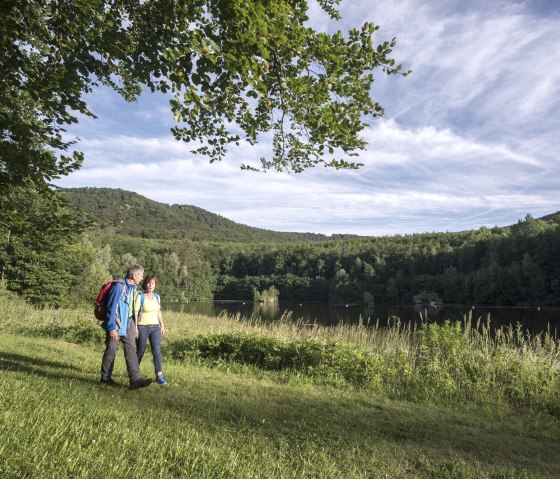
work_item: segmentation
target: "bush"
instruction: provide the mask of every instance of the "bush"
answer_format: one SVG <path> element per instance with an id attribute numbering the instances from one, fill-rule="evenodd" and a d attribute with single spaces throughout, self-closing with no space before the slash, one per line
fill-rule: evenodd
<path id="1" fill-rule="evenodd" d="M 479 403 L 507 403 L 560 415 L 560 369 L 555 358 L 558 347 L 556 340 L 550 341 L 548 348 L 532 346 L 517 334 L 515 341 L 501 337 L 490 338 L 487 332 L 481 332 L 459 322 L 453 323 L 448 321 L 442 324 L 423 323 L 407 343 L 399 342 L 396 348 L 375 352 L 365 346 L 334 338 L 322 339 L 318 338 L 288 339 L 263 332 L 247 332 L 243 331 L 204 334 L 178 341 L 169 346 L 171 356 L 178 359 L 193 359 L 217 362 L 233 362 L 273 371 L 291 371 L 318 379 L 329 384 L 345 384 L 372 389 L 392 397 L 416 401 Z"/>
<path id="2" fill-rule="evenodd" d="M 278 371 L 289 370 L 335 382 L 342 381 L 354 385 L 372 385 L 381 383 L 382 359 L 359 346 L 334 340 L 320 340 L 312 338 L 288 341 L 276 336 L 241 332 L 214 333 L 181 340 L 169 347 L 172 357 L 180 359 L 194 358 L 208 360 L 229 361 L 252 365 L 261 369 Z"/>

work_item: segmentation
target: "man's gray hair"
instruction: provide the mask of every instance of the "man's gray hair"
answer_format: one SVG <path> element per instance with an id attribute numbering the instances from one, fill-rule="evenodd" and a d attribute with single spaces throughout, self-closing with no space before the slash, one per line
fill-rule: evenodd
<path id="1" fill-rule="evenodd" d="M 126 277 L 128 278 L 126 279 L 133 279 L 134 275 L 139 272 L 142 273 L 144 272 L 144 268 L 142 266 L 135 264 L 128 268 Z"/>

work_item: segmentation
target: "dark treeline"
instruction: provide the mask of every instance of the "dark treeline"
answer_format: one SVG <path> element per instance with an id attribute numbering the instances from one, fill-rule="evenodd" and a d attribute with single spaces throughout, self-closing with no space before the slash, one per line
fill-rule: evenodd
<path id="1" fill-rule="evenodd" d="M 413 295 L 423 292 L 436 292 L 446 303 L 501 305 L 560 305 L 560 214 L 539 220 L 530 216 L 509 227 L 498 227 L 453 233 L 436 233 L 381 237 L 326 237 L 319 235 L 269 232 L 243 226 L 194 207 L 180 209 L 154 202 L 135 194 L 119 190 L 85 189 L 86 195 L 77 204 L 97 222 L 110 225 L 77 235 L 61 230 L 42 228 L 46 233 L 36 234 L 24 224 L 3 228 L 0 237 L 0 272 L 8 287 L 38 304 L 68 305 L 93 302 L 102 282 L 111 275 L 120 277 L 130 264 L 141 263 L 148 273 L 159 276 L 159 289 L 165 300 L 226 299 L 253 299 L 255 289 L 261 291 L 275 286 L 281 301 L 325 301 L 347 303 L 411 303 Z M 49 223 L 54 208 L 39 196 L 25 191 L 15 200 L 26 213 Z M 57 214 L 70 214 L 62 207 Z M 237 226 L 227 234 L 230 223 Z M 223 239 L 214 239 L 218 231 Z"/>
<path id="2" fill-rule="evenodd" d="M 235 255 L 211 254 L 221 262 L 212 261 L 213 269 L 218 272 L 217 296 L 223 298 L 241 294 L 246 296 L 252 285 L 260 289 L 272 282 L 279 290 L 283 300 L 325 300 L 337 302 L 366 302 L 409 303 L 414 294 L 424 291 L 437 292 L 446 302 L 512 305 L 531 304 L 558 304 L 560 289 L 560 262 L 558 253 L 560 245 L 560 224 L 547 223 L 528 217 L 516 225 L 508 228 L 481 229 L 477 231 L 349 240 L 296 247 L 290 246 L 269 251 L 257 250 L 240 252 Z"/>
<path id="3" fill-rule="evenodd" d="M 161 287 L 168 299 L 253 299 L 254 289 L 261 291 L 273 285 L 279 290 L 280 300 L 309 301 L 410 303 L 413 295 L 422 292 L 436 292 L 447 302 L 498 305 L 560 305 L 560 217 L 546 222 L 528 216 L 513 226 L 455 233 L 438 233 L 372 238 L 361 238 L 292 244 L 264 243 L 254 244 L 178 241 L 160 241 L 102 235 L 96 238 L 97 245 L 110 244 L 115 258 L 122 264 L 136 260 L 161 277 Z"/>

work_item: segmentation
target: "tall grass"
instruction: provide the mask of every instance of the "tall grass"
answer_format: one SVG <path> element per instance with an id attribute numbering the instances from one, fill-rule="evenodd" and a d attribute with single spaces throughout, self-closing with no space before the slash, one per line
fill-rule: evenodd
<path id="1" fill-rule="evenodd" d="M 189 316 L 164 312 L 168 333 L 164 339 L 165 372 L 170 386 L 131 391 L 125 387 L 110 388 L 97 384 L 103 334 L 90 310 L 34 309 L 0 288 L 0 478 L 93 478 L 103 474 L 113 478 L 168 477 L 294 478 L 513 479 L 544 479 L 560 477 L 560 460 L 557 456 L 560 420 L 551 403 L 558 393 L 558 341 L 551 335 L 530 336 L 518 328 L 506 328 L 493 335 L 484 321 L 475 324 L 467 317 L 463 323 L 434 324 L 425 322 L 417 327 L 402 326 L 396 319 L 389 329 L 374 325 L 308 327 L 288 317 L 275 324 L 262 323 L 255 318 Z M 126 383 L 125 363 L 120 357 L 115 366 L 115 380 Z M 416 403 L 390 400 L 386 398 L 412 398 Z M 482 403 L 482 408 L 463 406 Z"/>
<path id="2" fill-rule="evenodd" d="M 280 384 L 274 376 L 260 377 L 243 370 L 239 374 L 219 368 L 168 361 L 166 368 L 170 385 L 131 391 L 125 387 L 108 388 L 97 383 L 100 349 L 58 340 L 0 333 L 0 477 L 21 479 L 96 478 L 101 475 L 113 478 L 201 478 L 263 479 L 267 478 L 368 479 L 550 479 L 560 477 L 560 460 L 557 455 L 560 422 L 544 415 L 485 409 L 471 409 L 385 400 L 366 390 L 344 390 L 305 383 Z M 116 363 L 115 378 L 121 381 L 126 375 L 123 359 Z"/>
<path id="3" fill-rule="evenodd" d="M 227 316 L 211 317 L 164 312 L 168 333 L 164 341 L 164 354 L 167 359 L 230 367 L 237 364 L 277 374 L 278 379 L 298 377 L 325 384 L 370 390 L 390 398 L 439 403 L 488 404 L 500 403 L 546 412 L 560 417 L 560 341 L 548 330 L 534 336 L 517 325 L 491 330 L 489 318 L 475 321 L 469 314 L 460 322 L 431 323 L 425 318 L 417 325 L 402 325 L 396 317 L 388 327 L 381 327 L 379 323 L 329 326 L 307 325 L 286 315 L 276 322 L 264 322 L 255 317 Z M 76 343 L 102 343 L 103 336 L 91 312 L 86 310 L 34 309 L 4 291 L 0 296 L 1 323 L 4 330 L 25 334 L 50 337 Z"/>

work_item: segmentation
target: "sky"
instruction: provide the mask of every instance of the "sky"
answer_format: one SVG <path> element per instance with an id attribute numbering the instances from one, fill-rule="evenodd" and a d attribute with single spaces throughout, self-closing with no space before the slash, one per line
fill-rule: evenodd
<path id="1" fill-rule="evenodd" d="M 78 147 L 87 157 L 81 169 L 56 182 L 61 187 L 110 187 L 133 191 L 161 203 L 193 205 L 246 225 L 278 231 L 375 236 L 432 232 L 458 231 L 514 224 L 528 214 L 537 217 L 560 211 L 560 0 L 341 0 L 341 22 L 332 22 L 311 0 L 309 25 L 324 32 L 345 31 L 366 21 L 381 25 L 373 40 L 378 43 L 397 37 L 392 57 L 412 73 L 410 77 L 387 76 L 377 70 L 371 96 L 385 108 L 385 116 L 372 119 L 362 135 L 369 145 L 357 160 L 365 165 L 358 170 L 339 171 L 318 167 L 298 174 L 273 172 L 259 173 L 240 170 L 240 163 L 255 161 L 271 152 L 271 143 L 265 138 L 256 146 L 244 144 L 223 162 L 210 164 L 206 158 L 191 153 L 192 145 L 175 141 L 170 132 L 174 120 L 164 95 L 146 93 L 131 105 L 106 88 L 97 90 L 86 98 L 97 119 L 84 119 L 68 133 L 80 138 Z"/>

